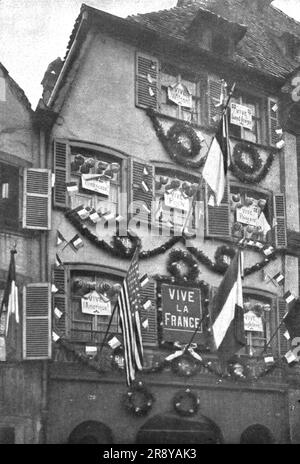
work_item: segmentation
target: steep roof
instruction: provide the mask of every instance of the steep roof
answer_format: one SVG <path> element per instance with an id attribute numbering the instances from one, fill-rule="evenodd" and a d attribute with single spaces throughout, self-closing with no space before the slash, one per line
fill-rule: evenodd
<path id="1" fill-rule="evenodd" d="M 21 88 L 14 80 L 9 74 L 8 70 L 4 67 L 4 66 L 0 61 L 0 68 L 4 75 L 10 87 L 11 88 L 18 99 L 30 112 L 32 111 L 31 104 L 28 99 L 24 92 Z"/>

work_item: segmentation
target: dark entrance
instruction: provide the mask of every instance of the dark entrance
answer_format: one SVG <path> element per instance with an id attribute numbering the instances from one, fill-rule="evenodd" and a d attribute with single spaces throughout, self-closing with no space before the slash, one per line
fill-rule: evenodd
<path id="1" fill-rule="evenodd" d="M 68 444 L 113 444 L 113 439 L 111 429 L 104 424 L 100 422 L 94 421 L 87 421 L 78 425 L 71 433 L 69 437 Z"/>

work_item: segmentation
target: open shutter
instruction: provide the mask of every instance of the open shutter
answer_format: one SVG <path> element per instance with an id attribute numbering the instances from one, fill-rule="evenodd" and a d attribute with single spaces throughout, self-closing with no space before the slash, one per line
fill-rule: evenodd
<path id="1" fill-rule="evenodd" d="M 209 125 L 213 126 L 217 125 L 221 118 L 222 112 L 222 106 L 216 106 L 220 100 L 222 89 L 222 81 L 214 77 L 209 76 L 208 81 L 208 115 Z"/>
<path id="2" fill-rule="evenodd" d="M 157 109 L 158 103 L 158 84 L 159 63 L 157 59 L 141 53 L 137 51 L 136 56 L 136 106 L 144 108 L 149 108 Z"/>
<path id="3" fill-rule="evenodd" d="M 67 170 L 67 165 L 68 145 L 64 141 L 56 140 L 54 142 L 54 170 L 55 174 L 54 197 L 54 206 L 59 207 L 66 207 L 67 200 L 66 197 L 66 192 Z"/>
<path id="4" fill-rule="evenodd" d="M 51 355 L 52 340 L 51 335 L 51 285 L 48 283 L 39 283 L 35 284 L 30 284 L 24 287 L 23 327 L 23 359 L 27 360 L 50 359 Z"/>
<path id="5" fill-rule="evenodd" d="M 153 166 L 133 160 L 131 162 L 131 172 L 130 185 L 132 189 L 132 196 L 131 200 L 134 204 L 132 205 L 131 212 L 134 215 L 138 214 L 139 218 L 143 221 L 148 222 L 149 218 L 151 220 L 151 214 L 145 208 L 151 211 L 152 203 L 154 196 L 154 170 Z"/>
<path id="6" fill-rule="evenodd" d="M 208 205 L 209 195 L 209 188 L 206 184 L 206 195 L 205 193 L 206 201 L 206 236 L 211 238 L 215 237 L 217 238 L 222 237 L 222 238 L 231 236 L 230 215 L 230 205 L 229 196 L 230 198 L 229 181 L 227 183 L 222 201 L 220 206 L 215 206 L 213 207 Z"/>
<path id="7" fill-rule="evenodd" d="M 281 327 L 280 327 L 278 339 L 278 345 L 279 351 L 277 348 L 277 350 L 281 356 L 284 356 L 289 349 L 289 344 L 288 340 L 284 337 L 284 333 L 287 331 L 285 324 L 283 323 Z M 277 307 L 278 323 L 279 325 L 288 310 L 288 309 L 286 301 L 282 298 L 278 297 L 280 298 L 277 298 Z"/>
<path id="8" fill-rule="evenodd" d="M 278 101 L 276 99 L 268 98 L 268 124 L 269 144 L 272 146 L 276 146 L 276 144 L 278 140 L 278 136 L 275 132 L 279 125 Z"/>
<path id="9" fill-rule="evenodd" d="M 142 326 L 142 335 L 143 345 L 157 345 L 158 341 L 157 328 L 157 316 L 156 301 L 155 286 L 155 282 L 150 280 L 145 287 L 141 289 L 141 293 L 142 303 L 144 303 L 148 300 L 152 301 L 152 306 L 148 309 L 142 309 L 141 314 L 141 319 L 147 318 L 149 326 L 146 330 Z"/>
<path id="10" fill-rule="evenodd" d="M 285 197 L 283 194 L 275 194 L 273 198 L 274 206 L 274 217 L 275 221 L 274 234 L 276 248 L 286 248 L 287 246 L 286 218 Z"/>
<path id="11" fill-rule="evenodd" d="M 67 322 L 66 307 L 67 309 L 66 300 L 67 278 L 67 273 L 63 267 L 58 268 L 53 268 L 53 281 L 55 285 L 58 289 L 58 292 L 54 294 L 53 299 L 53 329 L 60 337 L 67 336 L 68 327 L 67 326 Z M 54 313 L 56 308 L 63 314 L 60 318 Z"/>
<path id="12" fill-rule="evenodd" d="M 24 199 L 23 222 L 23 227 L 27 229 L 50 230 L 51 226 L 51 171 L 46 169 L 25 169 L 24 174 Z"/>

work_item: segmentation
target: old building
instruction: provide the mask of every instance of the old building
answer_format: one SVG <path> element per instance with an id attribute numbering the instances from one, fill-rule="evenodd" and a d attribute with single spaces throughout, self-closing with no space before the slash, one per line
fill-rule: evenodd
<path id="1" fill-rule="evenodd" d="M 44 93 L 35 116 L 45 150 L 45 167 L 55 175 L 51 227 L 42 249 L 47 267 L 47 281 L 54 286 L 52 304 L 52 354 L 48 366 L 47 416 L 46 439 L 48 443 L 86 442 L 115 443 L 253 443 L 257 441 L 283 443 L 300 442 L 300 392 L 297 365 L 281 358 L 289 351 L 284 325 L 276 332 L 291 300 L 299 295 L 298 257 L 295 250 L 299 229 L 299 135 L 291 117 L 292 79 L 299 65 L 300 25 L 272 6 L 270 1 L 227 0 L 223 1 L 179 0 L 175 8 L 122 19 L 84 5 L 73 29 L 63 63 L 55 60 L 43 79 Z M 101 347 L 117 297 L 119 285 L 126 274 L 137 239 L 135 232 L 141 240 L 140 275 L 148 274 L 150 281 L 142 289 L 144 308 L 142 316 L 145 365 L 133 393 L 127 394 L 122 348 Z M 244 248 L 245 270 L 243 289 L 247 344 L 231 363 L 221 364 L 211 349 L 210 314 L 212 298 L 241 242 Z M 222 111 L 222 102 L 236 83 L 230 103 L 230 136 L 232 147 L 232 161 L 225 194 L 220 206 L 211 206 L 209 188 L 201 179 L 202 168 Z M 165 360 L 189 343 L 197 325 L 204 318 L 188 355 Z M 116 312 L 110 324 L 109 337 L 115 336 L 122 341 Z M 191 216 L 185 238 L 180 234 L 186 213 L 191 207 Z"/>

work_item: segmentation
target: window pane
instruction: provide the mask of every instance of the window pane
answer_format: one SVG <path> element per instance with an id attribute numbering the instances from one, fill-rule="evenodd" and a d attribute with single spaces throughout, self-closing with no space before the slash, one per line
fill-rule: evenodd
<path id="1" fill-rule="evenodd" d="M 18 228 L 19 212 L 19 169 L 16 167 L 7 165 L 0 163 L 0 226 L 4 228 Z"/>

